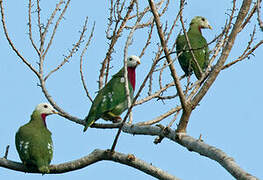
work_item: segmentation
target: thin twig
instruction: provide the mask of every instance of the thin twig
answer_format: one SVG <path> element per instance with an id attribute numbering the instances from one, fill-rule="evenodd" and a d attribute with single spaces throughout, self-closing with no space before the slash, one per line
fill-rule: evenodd
<path id="1" fill-rule="evenodd" d="M 177 106 L 177 107 L 171 109 L 165 113 L 151 120 L 137 123 L 134 125 L 144 126 L 148 125 L 152 125 L 158 123 L 164 119 L 175 113 L 180 111 L 182 108 L 181 106 Z"/>
<path id="2" fill-rule="evenodd" d="M 187 42 L 187 44 L 188 48 L 184 47 L 187 49 L 189 49 L 190 52 L 192 57 L 189 62 L 189 67 L 187 68 L 191 68 L 191 64 L 192 64 L 191 60 L 193 60 L 194 63 L 198 70 L 198 74 L 201 74 L 202 77 L 203 73 L 203 72 L 195 56 L 191 45 L 190 42 L 188 35 L 185 28 L 183 20 L 182 11 L 180 11 L 180 20 L 183 30 L 184 35 Z M 184 8 L 183 7 L 183 4 L 185 3 L 180 3 L 181 8 L 180 9 Z"/>
<path id="3" fill-rule="evenodd" d="M 43 54 L 43 59 L 45 59 L 45 57 L 52 43 L 58 27 L 62 19 L 63 18 L 66 11 L 68 7 L 71 0 L 68 0 L 58 19 L 59 20 L 57 20 L 52 32 L 50 39 L 46 48 Z"/>
<path id="4" fill-rule="evenodd" d="M 165 42 L 164 35 L 161 28 L 161 24 L 159 16 L 157 11 L 153 0 L 148 0 L 149 3 L 153 14 L 159 36 L 164 52 L 165 53 L 167 62 L 168 62 L 172 77 L 173 77 L 176 87 L 183 109 L 185 109 L 187 105 L 186 106 L 186 101 L 180 82 L 179 77 L 178 77 L 175 69 L 173 64 L 172 63 L 171 64 L 172 60 L 169 54 L 169 51 Z"/>
<path id="5" fill-rule="evenodd" d="M 40 48 L 39 50 L 41 55 L 43 52 L 44 40 L 42 34 L 43 36 L 42 31 L 41 17 L 40 13 L 41 11 L 40 4 L 40 0 L 37 0 L 37 19 L 39 32 L 40 44 Z"/>
<path id="6" fill-rule="evenodd" d="M 263 40 L 262 40 L 259 42 L 245 54 L 242 56 L 241 56 L 235 60 L 229 63 L 222 67 L 222 71 L 223 70 L 230 67 L 238 62 L 243 60 L 253 53 L 257 48 L 263 44 Z"/>
<path id="7" fill-rule="evenodd" d="M 42 76 L 41 75 L 39 79 L 40 83 L 40 84 L 42 91 L 46 98 L 49 102 L 59 113 L 59 115 L 60 115 L 66 118 L 67 119 L 72 121 L 78 124 L 85 125 L 85 121 L 76 117 L 73 116 L 64 111 L 61 107 L 58 106 L 51 96 L 46 88 L 45 83 L 45 82 Z"/>
<path id="8" fill-rule="evenodd" d="M 94 22 L 90 35 L 86 44 L 85 45 L 85 46 L 81 53 L 80 58 L 80 72 L 81 80 L 82 84 L 87 96 L 92 103 L 93 101 L 89 93 L 85 82 L 85 78 L 84 78 L 82 65 L 83 63 L 83 57 L 85 53 L 86 52 L 89 45 L 93 36 L 94 31 L 95 27 L 95 22 Z"/>
<path id="9" fill-rule="evenodd" d="M 239 32 L 243 22 L 250 8 L 251 2 L 251 0 L 244 0 L 241 7 L 235 23 L 227 42 L 225 47 L 223 48 L 221 57 L 219 59 L 217 63 L 214 67 L 212 71 L 203 85 L 199 91 L 195 96 L 192 101 L 192 103 L 195 107 L 198 104 L 207 92 L 208 90 L 214 82 L 217 77 L 227 58 L 232 48 L 238 33 Z"/>
<path id="10" fill-rule="evenodd" d="M 73 55 L 73 54 L 77 52 L 80 46 L 80 45 L 83 41 L 85 34 L 85 33 L 87 30 L 87 28 L 88 18 L 86 18 L 81 32 L 80 35 L 79 40 L 75 43 L 73 47 L 69 52 L 69 54 L 65 57 L 64 58 L 64 59 L 57 67 L 50 71 L 44 79 L 46 81 L 50 75 L 57 71 L 58 70 L 67 62 L 69 62 L 69 60 Z"/>
<path id="11" fill-rule="evenodd" d="M 4 31 L 5 36 L 8 41 L 9 44 L 13 50 L 22 61 L 23 63 L 27 65 L 29 69 L 33 71 L 38 78 L 40 75 L 34 67 L 24 58 L 16 48 L 9 36 L 6 25 L 5 20 L 5 16 L 4 11 L 3 2 L 4 1 L 0 0 L 1 16 L 2 18 L 1 19 Z"/>
<path id="12" fill-rule="evenodd" d="M 152 36 L 154 24 L 152 22 L 151 24 L 150 31 L 149 31 L 147 40 L 146 41 L 145 45 L 142 49 L 142 50 L 139 56 L 140 58 L 144 55 L 147 48 L 148 47 L 149 47 Z"/>
<path id="13" fill-rule="evenodd" d="M 7 159 L 8 153 L 9 153 L 9 149 L 10 145 L 7 145 L 4 157 L 2 158 Z"/>
<path id="14" fill-rule="evenodd" d="M 247 24 L 249 24 L 249 23 L 251 19 L 255 13 L 257 8 L 257 3 L 255 3 L 254 6 L 250 12 L 242 25 L 241 29 L 244 29 Z"/>
<path id="15" fill-rule="evenodd" d="M 31 9 L 32 7 L 31 0 L 29 0 L 28 11 L 28 20 L 29 34 L 29 38 L 33 47 L 36 51 L 38 55 L 39 56 L 40 56 L 40 52 L 35 43 L 33 39 L 32 32 L 32 28 L 31 13 Z"/>
<path id="16" fill-rule="evenodd" d="M 129 111 L 128 112 L 130 120 L 129 124 L 130 123 L 132 123 L 132 116 L 131 109 L 132 111 L 131 104 L 130 94 L 128 82 L 127 64 L 127 60 L 128 48 L 131 44 L 133 35 L 136 29 L 136 27 L 139 23 L 141 20 L 143 16 L 140 16 L 138 17 L 133 29 L 130 31 L 129 35 L 125 44 L 124 53 L 124 72 L 125 86 L 125 90 L 127 101 Z M 123 120 L 121 125 L 117 133 L 111 148 L 111 152 L 114 152 L 117 142 L 121 132 L 122 128 L 125 123 L 127 119 L 127 114 L 126 116 Z M 138 14 L 138 4 L 137 0 L 136 1 L 137 12 Z"/>
<path id="17" fill-rule="evenodd" d="M 42 34 L 42 39 L 44 43 L 46 36 L 46 35 L 48 31 L 50 25 L 51 25 L 56 14 L 60 9 L 62 4 L 66 1 L 63 0 L 60 0 L 58 4 L 57 4 L 55 9 L 53 11 L 49 19 L 48 20 L 44 30 Z"/>
<path id="18" fill-rule="evenodd" d="M 119 18 L 116 22 L 112 37 L 111 36 L 111 41 L 109 45 L 109 47 L 107 51 L 106 56 L 103 61 L 102 64 L 102 66 L 100 70 L 99 81 L 99 88 L 100 90 L 103 86 L 103 84 L 104 74 L 105 76 L 105 82 L 107 82 L 108 73 L 109 69 L 109 64 L 111 57 L 112 52 L 113 54 L 114 48 L 114 47 L 119 37 L 120 37 L 123 30 L 124 29 L 127 22 L 129 18 L 131 12 L 132 12 L 135 1 L 136 0 L 132 0 L 129 5 L 127 9 L 128 9 L 126 14 L 124 18 L 123 17 L 122 22 L 120 26 L 117 31 L 118 22 L 119 23 L 121 19 Z M 105 74 L 105 70 L 106 70 L 106 74 Z M 119 2 L 118 0 L 117 2 Z"/>

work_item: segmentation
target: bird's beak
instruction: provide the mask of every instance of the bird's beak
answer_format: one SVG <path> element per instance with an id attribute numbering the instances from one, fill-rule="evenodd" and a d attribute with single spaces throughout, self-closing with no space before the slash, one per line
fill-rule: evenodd
<path id="1" fill-rule="evenodd" d="M 208 29 L 211 29 L 212 31 L 212 26 L 210 25 L 208 25 Z"/>
<path id="2" fill-rule="evenodd" d="M 52 109 L 52 113 L 55 114 L 59 114 L 57 111 L 53 110 Z"/>
<path id="3" fill-rule="evenodd" d="M 138 60 L 137 63 L 138 65 L 142 63 Z"/>

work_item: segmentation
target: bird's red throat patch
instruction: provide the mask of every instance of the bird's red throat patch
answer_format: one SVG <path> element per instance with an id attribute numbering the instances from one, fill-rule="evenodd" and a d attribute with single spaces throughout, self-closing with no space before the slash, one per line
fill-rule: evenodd
<path id="1" fill-rule="evenodd" d="M 133 88 L 133 90 L 135 90 L 136 76 L 135 72 L 135 68 L 128 67 L 127 69 L 128 73 L 128 78 Z"/>
<path id="2" fill-rule="evenodd" d="M 202 26 L 198 26 L 198 29 L 201 34 L 202 34 L 201 29 L 204 27 Z"/>
<path id="3" fill-rule="evenodd" d="M 41 114 L 41 117 L 43 121 L 45 128 L 46 126 L 46 118 L 47 114 L 43 114 L 45 113 Z"/>

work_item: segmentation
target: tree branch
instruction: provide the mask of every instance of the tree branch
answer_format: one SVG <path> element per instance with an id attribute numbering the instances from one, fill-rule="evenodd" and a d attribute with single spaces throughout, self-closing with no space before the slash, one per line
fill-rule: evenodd
<path id="1" fill-rule="evenodd" d="M 1 19 L 4 31 L 5 36 L 8 41 L 9 44 L 13 50 L 22 61 L 25 64 L 34 72 L 37 77 L 41 76 L 40 75 L 34 67 L 24 58 L 16 48 L 9 36 L 6 25 L 5 21 L 5 17 L 3 4 L 3 0 L 0 0 L 1 16 L 2 18 Z"/>
<path id="2" fill-rule="evenodd" d="M 68 0 L 65 5 L 65 6 L 60 15 L 57 21 L 56 22 L 56 23 L 53 29 L 52 34 L 49 41 L 47 46 L 43 54 L 43 59 L 44 59 L 52 43 L 58 27 L 62 19 L 63 18 L 66 11 L 68 7 L 71 0 Z M 58 8 L 57 10 L 58 6 L 57 6 L 55 10 L 56 11 L 60 10 Z M 48 27 L 48 24 L 47 25 Z M 43 36 L 42 37 L 43 39 Z"/>
<path id="3" fill-rule="evenodd" d="M 102 64 L 102 66 L 100 70 L 99 81 L 99 88 L 100 90 L 103 86 L 104 73 L 106 68 L 106 64 L 109 63 L 112 52 L 113 52 L 114 46 L 116 43 L 118 39 L 121 35 L 122 32 L 125 27 L 126 24 L 129 19 L 130 13 L 132 12 L 135 1 L 136 0 L 132 0 L 129 5 L 127 9 L 128 9 L 126 14 L 122 21 L 122 22 L 118 30 L 117 31 L 117 26 L 120 21 L 120 17 L 116 23 L 116 25 L 112 36 L 111 37 L 111 41 L 109 45 L 108 52 L 107 50 L 106 56 L 103 61 Z M 107 80 L 107 75 L 106 78 Z M 109 65 L 108 66 L 109 68 Z"/>
<path id="4" fill-rule="evenodd" d="M 69 120 L 81 125 L 85 125 L 85 124 L 84 120 L 78 118 L 71 115 L 66 112 L 56 104 L 56 103 L 48 92 L 47 88 L 46 90 L 45 82 L 43 78 L 44 77 L 40 77 L 39 79 L 41 88 L 43 93 L 46 98 L 50 103 L 59 113 L 59 115 L 63 116 L 64 117 Z"/>
<path id="5" fill-rule="evenodd" d="M 64 57 L 64 60 L 55 68 L 48 73 L 44 79 L 46 81 L 50 75 L 58 70 L 67 62 L 69 62 L 69 60 L 73 55 L 73 54 L 77 52 L 80 46 L 80 45 L 83 41 L 85 34 L 85 33 L 87 30 L 88 17 L 86 17 L 82 30 L 80 31 L 80 35 L 79 39 L 74 45 L 72 49 L 70 50 L 68 55 Z"/>
<path id="6" fill-rule="evenodd" d="M 237 179 L 248 180 L 257 180 L 257 178 L 246 172 L 235 162 L 233 158 L 228 156 L 228 155 L 218 148 L 209 145 L 203 142 L 202 140 L 196 139 L 188 135 L 182 134 L 178 137 L 177 133 L 169 128 L 165 131 L 163 131 L 161 127 L 155 126 L 145 126 L 129 125 L 125 125 L 122 130 L 126 133 L 134 135 L 142 135 L 161 136 L 165 137 L 187 148 L 189 151 L 198 153 L 202 156 L 208 157 L 208 158 L 216 161 L 223 167 L 234 177 Z"/>
<path id="7" fill-rule="evenodd" d="M 128 112 L 130 120 L 131 123 L 132 121 L 132 114 L 131 110 L 132 106 L 130 96 L 130 94 L 128 82 L 128 73 L 127 68 L 128 48 L 131 44 L 132 42 L 132 38 L 134 33 L 136 29 L 136 27 L 139 23 L 141 19 L 144 16 L 139 16 L 141 17 L 138 17 L 136 22 L 134 26 L 131 30 L 127 38 L 124 49 L 124 60 L 123 58 L 124 66 L 124 70 L 125 88 L 125 94 L 127 101 L 127 106 L 129 110 Z M 121 132 L 121 130 L 126 121 L 128 116 L 126 115 L 122 122 L 122 123 L 117 132 L 116 137 L 115 137 L 111 148 L 111 152 L 113 152 L 114 151 L 119 137 Z M 138 7 L 138 2 L 135 0 L 137 7 Z M 138 8 L 136 9 L 138 10 Z"/>
<path id="8" fill-rule="evenodd" d="M 85 78 L 84 78 L 82 65 L 83 63 L 83 57 L 85 53 L 86 52 L 89 45 L 93 36 L 93 35 L 95 28 L 95 22 L 94 22 L 90 35 L 86 44 L 84 48 L 81 53 L 80 58 L 80 75 L 82 84 L 87 96 L 92 103 L 93 101 L 88 91 L 88 89 L 85 82 Z"/>
<path id="9" fill-rule="evenodd" d="M 214 82 L 222 68 L 225 62 L 226 61 L 231 50 L 235 41 L 237 35 L 240 31 L 243 21 L 245 18 L 250 8 L 251 2 L 251 0 L 244 0 L 237 17 L 237 19 L 235 23 L 233 28 L 226 45 L 223 49 L 222 53 L 218 61 L 210 74 L 198 93 L 197 94 L 193 99 L 191 102 L 195 106 L 198 104 L 207 92 L 208 90 Z"/>
<path id="10" fill-rule="evenodd" d="M 59 9 L 62 7 L 60 7 L 64 2 L 65 4 L 64 0 L 60 0 L 58 4 L 57 3 L 56 7 L 53 11 L 49 19 L 48 20 L 48 21 L 46 25 L 43 33 L 41 32 L 39 33 L 42 33 L 42 39 L 43 43 L 42 47 L 44 44 L 44 43 L 46 36 L 47 33 L 50 25 L 51 25 L 54 18 L 57 12 L 61 10 Z"/>
<path id="11" fill-rule="evenodd" d="M 262 32 L 263 30 L 263 23 L 261 17 L 261 1 L 263 0 L 257 0 L 257 18 L 259 26 L 261 29 Z"/>
<path id="12" fill-rule="evenodd" d="M 172 61 L 172 57 L 171 59 L 170 54 L 165 41 L 164 35 L 162 30 L 161 25 L 160 19 L 157 11 L 153 0 L 148 0 L 149 3 L 153 14 L 159 36 L 160 41 L 162 45 L 162 47 L 166 56 L 166 58 L 167 62 L 168 62 L 172 77 L 173 77 L 176 87 L 183 109 L 187 108 L 186 107 L 186 100 L 181 86 L 180 81 L 173 64 L 171 63 Z"/>
<path id="13" fill-rule="evenodd" d="M 33 47 L 37 53 L 38 55 L 39 56 L 40 56 L 40 52 L 35 43 L 33 39 L 32 32 L 32 27 L 31 12 L 32 4 L 31 0 L 29 0 L 28 15 L 28 19 L 29 33 L 29 38 Z"/>
<path id="14" fill-rule="evenodd" d="M 148 125 L 152 125 L 157 123 L 173 114 L 179 112 L 182 108 L 181 106 L 177 106 L 177 107 L 171 109 L 165 113 L 151 120 L 137 123 L 136 125 L 143 126 Z"/>
<path id="15" fill-rule="evenodd" d="M 196 67 L 197 65 L 198 72 L 201 76 L 201 77 L 203 76 L 203 72 L 195 56 L 192 48 L 190 42 L 189 38 L 187 34 L 186 28 L 185 28 L 183 20 L 182 11 L 180 11 L 180 21 L 182 26 L 183 32 L 184 35 L 187 43 L 188 48 L 184 47 L 187 48 L 183 50 L 190 50 L 190 51 L 192 58 L 189 62 L 189 65 L 188 70 L 190 67 L 192 62 L 191 61 L 192 59 L 195 65 Z M 183 9 L 184 5 L 184 0 L 181 0 L 180 7 L 180 9 Z"/>
<path id="16" fill-rule="evenodd" d="M 59 174 L 77 170 L 88 166 L 103 160 L 116 162 L 122 164 L 135 168 L 150 175 L 159 179 L 170 180 L 177 180 L 179 179 L 175 177 L 162 170 L 161 169 L 154 166 L 143 161 L 131 154 L 125 154 L 117 152 L 112 153 L 108 150 L 104 150 L 96 149 L 93 152 L 88 155 L 76 160 L 60 164 L 54 165 L 50 165 L 49 170 L 50 168 L 50 174 Z M 32 170 L 27 169 L 27 167 L 21 163 L 5 159 L 6 158 L 0 158 L 0 166 L 6 168 L 17 171 L 33 173 L 40 173 L 40 172 Z"/>

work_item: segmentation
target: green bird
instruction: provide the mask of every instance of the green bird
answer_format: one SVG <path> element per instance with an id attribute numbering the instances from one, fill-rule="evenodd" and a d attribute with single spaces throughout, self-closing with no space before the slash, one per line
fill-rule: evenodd
<path id="1" fill-rule="evenodd" d="M 85 119 L 85 126 L 84 131 L 86 131 L 88 127 L 92 125 L 97 119 L 101 118 L 105 120 L 110 120 L 115 121 L 119 119 L 121 119 L 120 116 L 127 108 L 127 100 L 125 88 L 124 69 L 123 67 L 117 74 L 113 75 L 112 79 L 99 91 L 93 102 L 88 115 Z M 135 71 L 136 67 L 140 64 L 140 58 L 134 55 L 127 57 L 127 64 L 128 80 L 130 95 L 130 97 L 132 100 L 135 87 L 135 82 L 136 78 Z"/>
<path id="2" fill-rule="evenodd" d="M 51 132 L 47 129 L 46 122 L 46 116 L 53 114 L 58 114 L 51 105 L 47 103 L 42 103 L 37 105 L 31 116 L 31 120 L 26 124 L 20 127 L 16 134 L 15 139 L 16 148 L 18 152 L 20 158 L 24 165 L 25 165 L 30 169 L 37 170 L 43 174 L 49 173 L 49 169 L 48 167 L 51 161 L 53 154 L 53 145 L 51 136 Z"/>
<path id="3" fill-rule="evenodd" d="M 187 33 L 191 47 L 193 51 L 193 53 L 202 71 L 204 72 L 208 65 L 209 61 L 209 57 L 207 41 L 206 40 L 202 35 L 201 29 L 212 29 L 212 28 L 209 24 L 208 20 L 205 18 L 200 16 L 196 16 L 191 21 L 189 29 Z M 198 71 L 198 67 L 194 62 L 193 56 L 189 50 L 188 44 L 184 34 L 182 35 L 178 35 L 176 42 L 176 50 L 178 57 L 179 63 L 181 67 L 187 76 L 191 75 L 192 71 L 194 71 L 194 73 L 197 79 L 201 79 L 201 74 L 199 70 Z"/>

